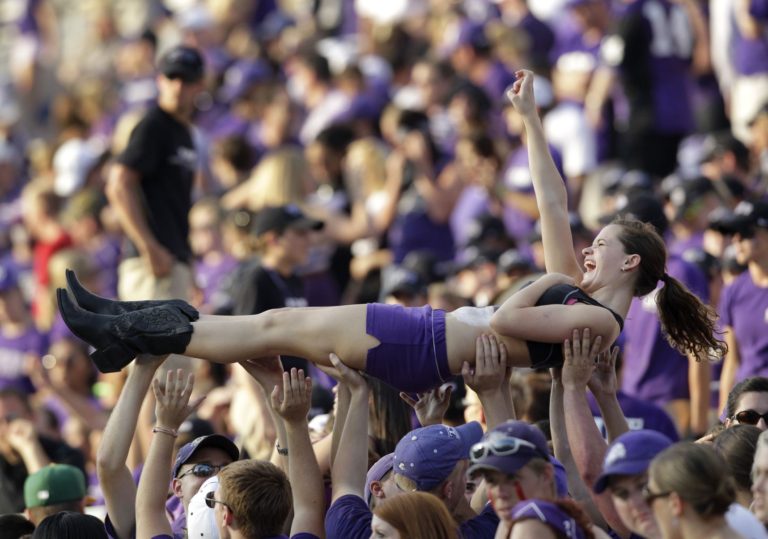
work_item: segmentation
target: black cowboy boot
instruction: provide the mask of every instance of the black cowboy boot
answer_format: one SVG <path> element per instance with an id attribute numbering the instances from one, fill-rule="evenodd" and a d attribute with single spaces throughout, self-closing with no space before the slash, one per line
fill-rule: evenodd
<path id="1" fill-rule="evenodd" d="M 171 353 L 183 353 L 191 339 L 193 329 L 185 313 L 173 305 L 160 305 L 137 311 L 116 315 L 105 315 L 88 312 L 74 304 L 64 289 L 57 289 L 57 300 L 63 320 L 73 333 L 96 349 L 90 356 L 101 372 L 117 372 L 126 366 L 140 353 L 163 355 Z"/>
<path id="2" fill-rule="evenodd" d="M 117 315 L 162 305 L 169 305 L 177 308 L 191 321 L 196 321 L 199 317 L 198 311 L 188 303 L 180 299 L 164 300 L 130 301 L 117 301 L 101 297 L 90 292 L 80 283 L 72 270 L 67 269 L 65 273 L 68 288 L 77 305 L 93 313 L 109 315 Z"/>

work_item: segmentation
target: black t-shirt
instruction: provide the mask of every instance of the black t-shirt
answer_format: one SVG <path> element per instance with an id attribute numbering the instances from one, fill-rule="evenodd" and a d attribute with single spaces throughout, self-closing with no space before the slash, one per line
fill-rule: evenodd
<path id="1" fill-rule="evenodd" d="M 7 461 L 4 456 L 0 454 L 0 514 L 23 512 L 25 507 L 23 489 L 28 473 L 26 467 L 22 461 L 12 464 Z M 45 453 L 52 462 L 72 465 L 80 469 L 85 475 L 85 462 L 83 454 L 78 450 L 73 448 L 62 442 L 40 436 L 39 440 Z"/>
<path id="2" fill-rule="evenodd" d="M 188 240 L 189 232 L 188 216 L 191 206 L 191 196 L 194 177 L 198 162 L 196 150 L 188 127 L 158 107 L 153 107 L 132 131 L 127 148 L 117 161 L 140 174 L 142 203 L 149 228 L 159 242 L 181 261 L 186 262 L 191 261 L 192 255 Z M 138 256 L 135 245 L 129 244 L 125 249 L 126 256 Z"/>

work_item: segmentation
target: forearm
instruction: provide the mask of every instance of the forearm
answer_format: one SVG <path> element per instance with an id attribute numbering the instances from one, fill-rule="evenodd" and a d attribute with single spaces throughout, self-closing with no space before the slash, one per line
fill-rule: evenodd
<path id="1" fill-rule="evenodd" d="M 507 320 L 516 315 L 516 310 L 525 308 L 534 307 L 545 291 L 551 287 L 554 281 L 551 275 L 544 275 L 527 286 L 520 289 L 505 301 L 493 315 L 491 321 L 491 325 L 502 323 Z"/>
<path id="2" fill-rule="evenodd" d="M 276 444 L 273 449 L 270 461 L 279 468 L 289 474 L 290 469 L 290 459 L 278 452 L 277 447 L 284 449 L 289 446 L 289 442 L 285 423 L 281 417 L 269 406 L 269 412 L 272 419 L 277 437 Z"/>
<path id="3" fill-rule="evenodd" d="M 337 403 L 334 420 L 334 427 L 332 433 L 330 460 L 331 468 L 335 460 L 338 452 L 342 434 L 345 427 L 350 405 L 351 394 L 348 387 L 344 383 L 340 383 L 337 387 Z"/>
<path id="4" fill-rule="evenodd" d="M 690 429 L 693 434 L 702 434 L 708 431 L 709 425 L 710 391 L 711 375 L 711 366 L 709 362 L 705 361 L 697 361 L 692 355 L 689 359 L 689 368 L 688 372 L 689 380 L 690 402 Z"/>
<path id="5" fill-rule="evenodd" d="M 365 477 L 367 472 L 368 446 L 368 394 L 367 389 L 354 392 L 351 396 L 348 414 L 343 429 L 338 451 L 332 467 L 333 500 L 347 494 L 353 494 L 364 498 Z"/>
<path id="6" fill-rule="evenodd" d="M 629 429 L 626 419 L 618 401 L 617 395 L 614 393 L 607 394 L 599 393 L 595 395 L 596 401 L 601 412 L 603 420 L 605 424 L 608 436 L 608 442 L 610 443 L 622 434 L 628 431 Z"/>
<path id="7" fill-rule="evenodd" d="M 171 474 L 171 462 L 175 438 L 165 433 L 157 432 L 153 437 L 139 483 L 136 498 L 136 537 L 151 537 L 157 535 L 171 533 L 171 528 L 165 513 L 165 503 L 168 491 L 167 485 Z"/>
<path id="8" fill-rule="evenodd" d="M 719 392 L 720 390 L 719 406 L 718 411 L 722 411 L 726 409 L 728 396 L 734 384 L 740 361 L 739 351 L 734 338 L 732 337 L 733 333 L 729 328 L 726 332 L 726 341 L 729 348 L 724 360 L 723 368 L 721 374 Z"/>
<path id="9" fill-rule="evenodd" d="M 119 221 L 124 232 L 142 254 L 150 250 L 157 241 L 150 229 L 144 215 L 138 191 L 139 178 L 137 174 L 121 165 L 116 165 L 110 177 L 106 191 L 110 204 L 114 207 Z"/>
<path id="10" fill-rule="evenodd" d="M 288 476 L 291 484 L 302 487 L 292 489 L 294 517 L 291 529 L 291 535 L 304 532 L 320 535 L 324 528 L 324 493 L 322 477 L 309 436 L 307 420 L 286 422 L 285 427 L 287 438 L 289 469 Z"/>
<path id="11" fill-rule="evenodd" d="M 32 474 L 49 465 L 51 462 L 37 438 L 35 438 L 34 441 L 17 450 L 23 461 L 28 473 Z"/>
<path id="12" fill-rule="evenodd" d="M 553 161 L 539 116 L 536 112 L 523 117 L 525 129 L 529 160 L 529 166 L 536 195 L 537 203 L 541 213 L 544 213 L 545 209 L 552 206 L 559 208 L 567 208 L 567 192 L 563 181 Z"/>
<path id="13" fill-rule="evenodd" d="M 501 389 L 494 390 L 478 393 L 485 417 L 488 430 L 492 429 L 508 420 L 513 418 L 509 413 L 508 407 Z"/>

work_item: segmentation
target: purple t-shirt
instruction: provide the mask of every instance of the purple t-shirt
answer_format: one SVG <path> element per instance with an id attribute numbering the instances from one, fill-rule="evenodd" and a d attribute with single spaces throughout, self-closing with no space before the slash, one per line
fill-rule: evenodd
<path id="1" fill-rule="evenodd" d="M 213 297 L 218 290 L 224 278 L 231 274 L 238 267 L 238 261 L 229 255 L 225 255 L 215 264 L 210 264 L 203 260 L 196 262 L 194 268 L 196 282 L 203 292 L 203 303 L 211 306 Z"/>
<path id="2" fill-rule="evenodd" d="M 325 523 L 326 539 L 368 539 L 371 535 L 372 512 L 363 499 L 355 495 L 345 495 L 333 502 L 326 515 Z M 461 535 L 464 539 L 490 539 L 494 537 L 499 521 L 490 504 L 486 504 L 482 512 L 477 516 L 461 524 L 459 528 Z"/>
<path id="3" fill-rule="evenodd" d="M 548 526 L 558 534 L 571 539 L 582 539 L 586 537 L 584 530 L 579 526 L 574 518 L 552 502 L 538 499 L 532 499 L 519 502 L 512 508 L 512 518 L 515 520 L 527 520 L 531 519 L 540 521 Z"/>
<path id="4" fill-rule="evenodd" d="M 679 435 L 673 421 L 663 409 L 649 402 L 632 397 L 619 390 L 617 397 L 630 430 L 650 429 L 664 434 L 674 441 L 679 440 Z M 607 432 L 596 401 L 592 393 L 587 393 L 588 401 L 593 415 L 603 436 L 607 439 Z"/>
<path id="5" fill-rule="evenodd" d="M 740 360 L 735 380 L 736 383 L 750 376 L 768 376 L 768 288 L 758 287 L 753 281 L 749 271 L 745 271 L 729 285 L 723 289 L 718 310 L 722 325 L 730 327 L 733 331 L 737 343 Z"/>
<path id="6" fill-rule="evenodd" d="M 763 24 L 763 32 L 757 38 L 751 39 L 742 35 L 733 15 L 731 21 L 731 40 L 732 62 L 735 70 L 738 74 L 745 75 L 765 74 L 768 70 L 768 31 L 764 28 L 768 18 L 768 0 L 750 0 L 749 13 Z"/>
<path id="7" fill-rule="evenodd" d="M 25 373 L 25 363 L 28 354 L 43 355 L 47 346 L 46 338 L 33 327 L 29 327 L 24 332 L 17 336 L 7 336 L 0 330 L 0 387 L 14 387 L 23 391 L 32 392 L 34 388 Z"/>
<path id="8" fill-rule="evenodd" d="M 657 290 L 641 298 L 634 298 L 624 325 L 625 343 L 622 388 L 629 395 L 661 405 L 675 399 L 689 399 L 688 373 L 689 365 L 688 358 L 671 347 L 662 333 L 655 298 Z M 706 277 L 699 267 L 671 254 L 667 264 L 669 274 L 683 283 L 706 304 L 709 295 Z"/>

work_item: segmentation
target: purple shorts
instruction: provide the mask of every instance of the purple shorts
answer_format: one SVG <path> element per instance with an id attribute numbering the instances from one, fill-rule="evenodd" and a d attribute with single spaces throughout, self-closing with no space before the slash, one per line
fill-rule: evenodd
<path id="1" fill-rule="evenodd" d="M 372 303 L 367 305 L 366 333 L 378 339 L 381 344 L 368 350 L 365 370 L 367 374 L 379 379 L 401 391 L 410 392 L 423 392 L 436 387 L 449 380 L 451 375 L 447 357 L 446 341 L 445 310 L 434 310 L 429 306 L 408 308 L 397 305 L 389 305 Z"/>

